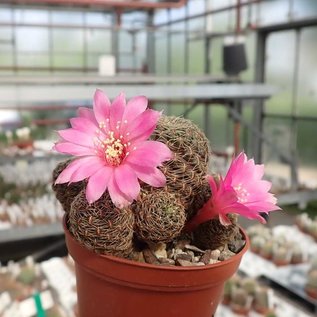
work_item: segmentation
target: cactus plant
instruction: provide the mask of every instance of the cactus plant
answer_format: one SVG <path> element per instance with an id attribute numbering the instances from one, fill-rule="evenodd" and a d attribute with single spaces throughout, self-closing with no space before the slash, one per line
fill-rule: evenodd
<path id="1" fill-rule="evenodd" d="M 317 256 L 313 257 L 310 261 L 310 270 L 317 270 Z"/>
<path id="2" fill-rule="evenodd" d="M 165 190 L 159 189 L 148 193 L 144 191 L 141 195 L 140 199 L 133 204 L 133 209 L 135 216 L 135 232 L 139 239 L 148 242 L 170 242 L 180 234 L 184 226 L 186 219 L 185 209 L 180 200 L 176 195 Z"/>
<path id="3" fill-rule="evenodd" d="M 278 247 L 273 247 L 272 255 L 272 259 L 275 264 L 275 265 L 280 266 L 287 265 L 290 263 L 292 254 L 290 249 L 283 246 L 276 246 Z"/>
<path id="4" fill-rule="evenodd" d="M 308 232 L 317 242 L 317 220 L 313 220 L 315 221 L 312 221 L 309 227 Z"/>
<path id="5" fill-rule="evenodd" d="M 262 249 L 266 242 L 265 238 L 262 236 L 253 236 L 250 241 L 251 249 L 254 253 L 260 253 L 261 249 Z"/>
<path id="6" fill-rule="evenodd" d="M 272 290 L 269 289 L 265 287 L 258 287 L 255 292 L 254 297 L 254 303 L 253 305 L 255 310 L 260 313 L 262 314 L 266 314 L 269 313 L 272 309 L 272 303 L 270 299 L 271 297 Z"/>
<path id="7" fill-rule="evenodd" d="M 298 244 L 295 244 L 292 249 L 291 263 L 294 264 L 299 264 L 305 262 L 306 260 L 307 255 Z"/>
<path id="8" fill-rule="evenodd" d="M 271 241 L 267 241 L 263 246 L 260 252 L 260 255 L 266 259 L 270 260 L 272 258 L 273 250 L 273 242 Z"/>
<path id="9" fill-rule="evenodd" d="M 249 295 L 253 297 L 256 291 L 257 283 L 255 279 L 251 278 L 246 278 L 241 281 L 241 286 L 248 294 Z"/>
<path id="10" fill-rule="evenodd" d="M 308 273 L 307 278 L 307 282 L 305 288 L 306 293 L 311 297 L 315 299 L 317 299 L 317 270 L 312 270 Z"/>
<path id="11" fill-rule="evenodd" d="M 68 184 L 55 184 L 56 181 L 61 172 L 73 161 L 70 159 L 59 163 L 56 167 L 53 172 L 52 179 L 52 188 L 58 201 L 60 202 L 64 210 L 67 214 L 70 210 L 71 204 L 74 199 L 80 192 L 84 187 L 85 186 L 84 181 Z"/>
<path id="12" fill-rule="evenodd" d="M 248 295 L 247 291 L 241 288 L 234 288 L 232 292 L 231 301 L 230 306 L 233 311 L 238 314 L 247 315 L 249 312 L 251 308 L 252 301 L 252 297 Z"/>
<path id="13" fill-rule="evenodd" d="M 235 236 L 238 232 L 237 219 L 237 215 L 231 214 L 230 213 L 229 218 L 231 220 L 232 224 L 226 227 L 222 226 L 218 219 L 214 219 L 201 224 L 193 233 L 194 239 L 197 246 L 203 249 L 209 249 L 213 250 L 218 248 L 228 243 L 233 240 Z"/>
<path id="14" fill-rule="evenodd" d="M 23 267 L 17 278 L 18 281 L 26 285 L 30 285 L 35 281 L 36 277 L 36 273 L 33 267 Z"/>
<path id="15" fill-rule="evenodd" d="M 224 286 L 223 304 L 228 305 L 230 304 L 232 294 L 233 290 L 239 287 L 242 280 L 240 276 L 236 274 L 233 276 L 228 280 L 226 282 Z"/>
<path id="16" fill-rule="evenodd" d="M 234 282 L 230 279 L 231 280 L 226 281 L 224 286 L 223 297 L 222 303 L 225 305 L 229 305 L 231 299 L 232 291 L 233 287 L 235 286 Z"/>
<path id="17" fill-rule="evenodd" d="M 311 220 L 308 215 L 307 213 L 303 213 L 295 217 L 295 222 L 299 229 L 303 231 L 304 232 L 306 232 L 311 222 Z"/>
<path id="18" fill-rule="evenodd" d="M 70 119 L 72 128 L 58 131 L 60 139 L 55 145 L 55 151 L 75 156 L 75 160 L 69 160 L 57 166 L 53 173 L 54 191 L 68 215 L 69 230 L 80 243 L 97 252 L 126 257 L 130 257 L 136 245 L 171 242 L 186 232 L 192 235 L 194 244 L 202 248 L 211 250 L 221 247 L 234 246 L 232 241 L 240 237 L 236 214 L 264 221 L 258 210 L 267 212 L 280 209 L 276 204 L 276 199 L 268 192 L 270 183 L 262 182 L 262 166 L 258 166 L 243 153 L 233 160 L 226 178 L 207 176 L 210 153 L 209 141 L 202 131 L 191 121 L 183 118 L 165 116 L 156 111 L 147 108 L 147 99 L 143 96 L 136 97 L 127 102 L 121 93 L 112 103 L 102 91 L 96 90 L 93 110 L 86 108 L 79 108 L 78 117 Z M 213 199 L 217 199 L 219 208 L 214 208 Z M 188 229 L 199 218 L 195 228 Z"/>
<path id="19" fill-rule="evenodd" d="M 134 216 L 130 208 L 118 209 L 113 204 L 108 193 L 106 193 L 97 201 L 91 204 L 87 202 L 84 189 L 75 198 L 71 205 L 71 208 L 69 214 L 69 227 L 74 237 L 88 248 L 99 253 L 127 257 L 131 255 L 133 250 L 133 240 Z"/>

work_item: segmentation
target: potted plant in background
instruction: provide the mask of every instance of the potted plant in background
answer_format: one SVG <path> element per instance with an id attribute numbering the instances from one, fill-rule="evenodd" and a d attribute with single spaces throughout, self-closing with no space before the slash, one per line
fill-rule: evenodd
<path id="1" fill-rule="evenodd" d="M 244 232 L 237 224 L 237 214 L 265 222 L 260 213 L 278 210 L 274 196 L 268 192 L 272 184 L 262 179 L 264 166 L 255 164 L 242 153 L 234 159 L 225 178 L 208 175 L 207 167 L 210 155 L 209 143 L 205 135 L 188 119 L 164 116 L 158 111 L 147 109 L 148 102 L 145 96 L 138 96 L 126 102 L 124 94 L 120 94 L 112 103 L 102 91 L 97 90 L 94 97 L 93 109 L 79 108 L 78 117 L 70 119 L 71 128 L 59 131 L 60 140 L 54 145 L 56 151 L 75 157 L 57 166 L 53 175 L 53 189 L 65 209 L 64 226 L 68 249 L 75 262 L 80 317 L 112 316 L 117 317 L 136 316 L 140 317 L 153 316 L 209 317 L 215 313 L 226 280 L 232 276 L 238 267 L 242 256 L 248 248 L 248 239 Z"/>

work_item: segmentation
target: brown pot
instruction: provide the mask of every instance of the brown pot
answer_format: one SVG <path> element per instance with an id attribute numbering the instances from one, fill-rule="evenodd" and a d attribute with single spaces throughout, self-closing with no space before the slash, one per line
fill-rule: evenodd
<path id="1" fill-rule="evenodd" d="M 305 290 L 307 294 L 307 295 L 316 300 L 317 300 L 317 290 L 316 288 L 312 288 L 312 287 L 307 286 L 306 285 Z"/>
<path id="2" fill-rule="evenodd" d="M 79 313 L 79 317 L 180 317 L 209 317 L 215 313 L 218 304 L 221 300 L 224 282 L 232 276 L 237 270 L 243 255 L 249 247 L 249 241 L 244 231 L 240 229 L 246 240 L 244 248 L 236 255 L 225 261 L 204 266 L 192 267 L 175 267 L 159 266 L 141 263 L 119 258 L 113 256 L 99 255 L 87 249 L 77 242 L 70 233 L 66 225 L 66 221 L 64 216 L 64 228 L 68 250 L 75 262 Z"/>
<path id="3" fill-rule="evenodd" d="M 18 140 L 14 142 L 14 145 L 20 149 L 32 149 L 33 147 L 33 140 L 28 140 L 22 141 Z"/>
<path id="4" fill-rule="evenodd" d="M 283 260 L 275 259 L 274 261 L 273 259 L 273 263 L 277 266 L 279 267 L 282 266 L 286 266 L 290 264 L 290 261 L 288 260 Z"/>
<path id="5" fill-rule="evenodd" d="M 271 308 L 256 306 L 254 306 L 254 310 L 257 312 L 262 315 L 266 315 L 271 312 L 272 312 Z"/>
<path id="6" fill-rule="evenodd" d="M 228 294 L 227 296 L 223 296 L 222 303 L 222 304 L 227 306 L 228 304 L 229 306 L 231 298 Z"/>
<path id="7" fill-rule="evenodd" d="M 233 312 L 239 315 L 246 316 L 248 316 L 250 312 L 250 307 L 244 307 L 233 303 L 229 305 L 231 306 L 230 307 Z"/>

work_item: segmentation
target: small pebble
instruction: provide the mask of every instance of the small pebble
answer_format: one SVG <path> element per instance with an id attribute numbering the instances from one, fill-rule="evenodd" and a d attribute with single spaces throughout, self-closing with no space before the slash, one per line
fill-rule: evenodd
<path id="1" fill-rule="evenodd" d="M 186 260 L 178 259 L 176 261 L 176 265 L 181 266 L 194 266 L 198 263 L 194 263 Z"/>
<path id="2" fill-rule="evenodd" d="M 135 261 L 143 263 L 145 262 L 144 255 L 143 257 L 143 252 L 133 252 L 132 259 Z"/>
<path id="3" fill-rule="evenodd" d="M 201 256 L 200 261 L 201 263 L 202 261 L 205 265 L 210 263 L 211 257 L 211 255 L 212 251 L 210 250 L 206 250 L 206 252 Z"/>
<path id="4" fill-rule="evenodd" d="M 199 256 L 195 256 L 193 262 L 197 262 L 196 263 L 200 261 L 200 257 Z"/>
<path id="5" fill-rule="evenodd" d="M 173 259 L 171 258 L 173 258 L 175 253 L 175 249 L 173 248 L 168 250 L 167 251 L 167 258 Z"/>
<path id="6" fill-rule="evenodd" d="M 179 259 L 189 261 L 191 262 L 192 260 L 192 256 L 190 254 L 184 253 L 180 253 L 182 254 L 177 254 L 176 256 L 176 260 Z"/>
<path id="7" fill-rule="evenodd" d="M 175 266 L 175 261 L 171 259 L 165 258 L 159 258 L 159 261 L 161 264 L 162 265 Z"/>
<path id="8" fill-rule="evenodd" d="M 159 260 L 156 257 L 150 249 L 146 249 L 144 250 L 143 251 L 143 255 L 146 263 L 153 264 L 160 264 Z"/>
<path id="9" fill-rule="evenodd" d="M 164 249 L 160 249 L 154 252 L 154 253 L 157 258 L 167 258 L 167 253 L 165 249 L 163 250 Z"/>
<path id="10" fill-rule="evenodd" d="M 204 253 L 206 252 L 192 245 L 186 244 L 185 247 L 185 249 L 191 250 L 192 251 L 200 253 Z"/>
<path id="11" fill-rule="evenodd" d="M 219 249 L 214 249 L 216 250 L 212 250 L 211 253 L 211 259 L 216 260 L 218 260 L 219 256 L 220 256 L 221 252 Z"/>
<path id="12" fill-rule="evenodd" d="M 187 254 L 189 254 L 192 258 L 192 262 L 195 256 L 194 252 L 189 250 L 188 249 Z"/>
<path id="13" fill-rule="evenodd" d="M 177 256 L 178 255 L 184 253 L 183 250 L 176 248 L 178 249 L 175 249 L 172 259 L 176 260 Z"/>
<path id="14" fill-rule="evenodd" d="M 214 264 L 220 262 L 221 262 L 221 261 L 213 259 L 210 259 L 209 264 Z"/>
<path id="15" fill-rule="evenodd" d="M 222 261 L 226 260 L 230 258 L 235 255 L 235 253 L 229 250 L 226 250 L 222 251 L 219 257 L 219 260 Z"/>
<path id="16" fill-rule="evenodd" d="M 198 262 L 196 263 L 192 263 L 196 266 L 203 266 L 206 264 L 202 262 Z"/>
<path id="17" fill-rule="evenodd" d="M 161 242 L 157 243 L 149 243 L 149 246 L 150 248 L 157 258 L 163 257 L 161 258 L 167 258 L 166 244 Z"/>

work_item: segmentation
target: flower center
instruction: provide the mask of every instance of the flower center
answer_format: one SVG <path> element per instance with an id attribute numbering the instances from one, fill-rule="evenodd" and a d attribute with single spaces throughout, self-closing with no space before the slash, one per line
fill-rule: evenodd
<path id="1" fill-rule="evenodd" d="M 107 144 L 105 148 L 105 157 L 107 161 L 110 165 L 116 166 L 120 165 L 121 162 L 123 158 L 124 154 L 125 151 L 124 146 L 120 140 L 116 139 L 110 144 Z"/>
<path id="2" fill-rule="evenodd" d="M 112 166 L 116 166 L 120 165 L 124 158 L 129 155 L 128 148 L 132 144 L 129 142 L 125 142 L 123 135 L 118 136 L 117 132 L 115 136 L 115 132 L 110 130 L 107 131 L 107 127 L 109 123 L 109 119 L 107 119 L 107 124 L 103 122 L 99 123 L 100 130 L 96 130 L 96 135 L 94 138 L 94 142 L 96 149 L 96 153 L 99 153 L 99 155 L 103 156 L 107 163 Z M 119 130 L 120 121 L 117 122 L 116 130 Z M 128 137 L 129 132 L 125 133 Z M 136 150 L 135 146 L 132 150 Z M 125 123 L 127 123 L 125 119 Z"/>
<path id="3" fill-rule="evenodd" d="M 116 166 L 120 165 L 125 156 L 129 154 L 126 151 L 127 144 L 123 142 L 123 138 L 116 138 L 113 131 L 109 131 L 107 137 L 101 141 L 100 145 L 105 159 L 109 165 Z"/>
<path id="4" fill-rule="evenodd" d="M 237 194 L 237 198 L 239 203 L 246 203 L 248 201 L 248 197 L 250 194 L 242 185 L 241 183 L 233 187 Z"/>

